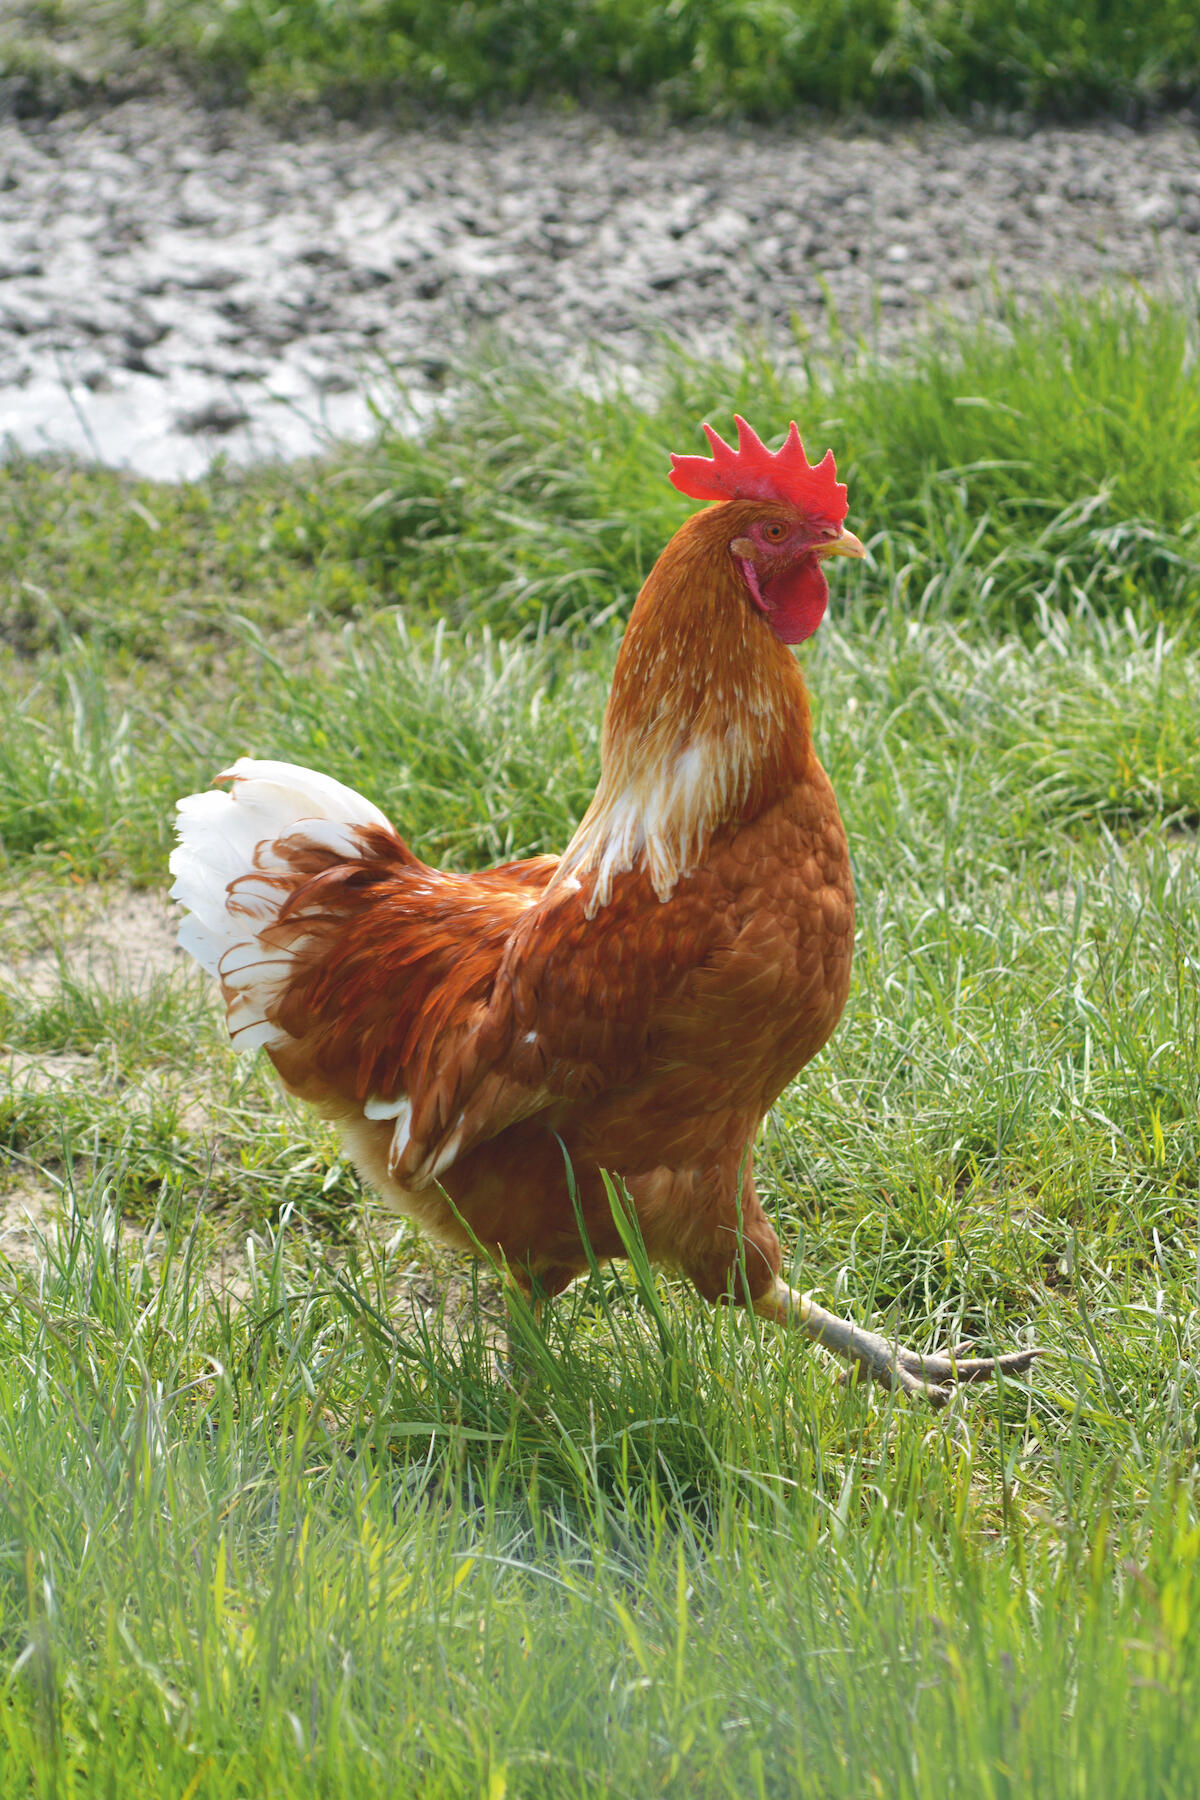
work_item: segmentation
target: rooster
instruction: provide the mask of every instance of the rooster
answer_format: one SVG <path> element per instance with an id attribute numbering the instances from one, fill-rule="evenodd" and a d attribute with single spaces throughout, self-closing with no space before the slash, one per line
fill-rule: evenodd
<path id="1" fill-rule="evenodd" d="M 915 1353 L 833 1315 L 781 1279 L 781 1247 L 755 1192 L 752 1145 L 768 1108 L 832 1034 L 848 997 L 855 904 L 847 844 L 832 788 L 813 749 L 806 687 L 791 648 L 816 632 L 828 603 L 827 562 L 862 555 L 831 454 L 810 465 L 795 424 L 774 454 L 740 417 L 736 451 L 705 425 L 712 456 L 672 456 L 671 482 L 686 496 L 714 503 L 690 517 L 666 546 L 641 590 L 621 645 L 603 727 L 599 786 L 566 851 L 472 874 L 426 867 L 371 801 L 325 775 L 284 763 L 241 758 L 216 779 L 229 785 L 181 800 L 172 894 L 186 909 L 178 940 L 220 983 L 234 1046 L 265 1048 L 285 1088 L 337 1123 L 356 1169 L 387 1201 L 441 1241 L 493 1254 L 540 1303 L 590 1266 L 581 1230 L 600 1261 L 625 1253 L 605 1171 L 620 1182 L 651 1260 L 685 1274 L 707 1301 L 746 1304 L 765 1319 L 800 1330 L 873 1380 L 944 1404 L 950 1383 L 1026 1368 L 1035 1351 L 971 1360 Z"/>

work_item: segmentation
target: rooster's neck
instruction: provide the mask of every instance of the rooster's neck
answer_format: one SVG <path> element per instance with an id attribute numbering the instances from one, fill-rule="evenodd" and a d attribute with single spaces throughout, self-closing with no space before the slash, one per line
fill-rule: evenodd
<path id="1" fill-rule="evenodd" d="M 644 864 L 660 899 L 668 899 L 681 877 L 698 867 L 716 830 L 755 818 L 804 774 L 811 752 L 809 709 L 803 679 L 795 659 L 755 609 L 728 548 L 747 509 L 729 502 L 693 516 L 667 545 L 638 598 L 619 653 L 603 729 L 601 778 L 595 796 L 561 862 L 560 879 L 595 874 L 588 913 L 609 902 L 614 876 Z"/>

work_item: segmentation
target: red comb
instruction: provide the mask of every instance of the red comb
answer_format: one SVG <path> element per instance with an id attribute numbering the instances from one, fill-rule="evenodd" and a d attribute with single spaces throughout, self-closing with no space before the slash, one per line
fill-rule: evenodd
<path id="1" fill-rule="evenodd" d="M 779 452 L 771 452 L 744 419 L 735 414 L 739 443 L 736 452 L 707 424 L 702 425 L 713 453 L 712 457 L 671 455 L 670 481 L 683 494 L 699 500 L 759 499 L 793 505 L 816 517 L 840 524 L 847 511 L 847 487 L 837 481 L 833 451 L 828 451 L 818 465 L 809 464 L 794 420 Z"/>

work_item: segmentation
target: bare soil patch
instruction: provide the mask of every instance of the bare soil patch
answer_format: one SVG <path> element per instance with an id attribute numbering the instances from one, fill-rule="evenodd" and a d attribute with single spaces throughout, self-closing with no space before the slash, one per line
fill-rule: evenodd
<path id="1" fill-rule="evenodd" d="M 48 1186 L 33 1180 L 24 1180 L 0 1194 L 0 1269 L 5 1261 L 14 1269 L 32 1269 L 43 1259 L 45 1239 L 55 1231 L 60 1216 L 58 1195 Z"/>
<path id="2" fill-rule="evenodd" d="M 88 885 L 65 890 L 33 888 L 8 896 L 0 910 L 0 951 L 5 952 L 0 979 L 32 999 L 50 998 L 65 981 L 143 992 L 153 981 L 191 967 L 174 942 L 178 916 L 163 894 L 117 886 Z"/>
<path id="3" fill-rule="evenodd" d="M 1200 270 L 1200 132 L 1181 120 L 1139 132 L 1113 123 L 990 134 L 955 125 L 778 129 L 650 127 L 645 121 L 518 114 L 494 123 L 401 130 L 344 123 L 290 133 L 249 113 L 208 111 L 180 95 L 0 124 L 0 431 L 30 450 L 52 444 L 158 476 L 199 474 L 218 449 L 237 459 L 309 452 L 331 434 L 365 435 L 373 427 L 372 398 L 394 409 L 397 373 L 408 386 L 413 419 L 425 416 L 453 376 L 453 358 L 483 330 L 578 368 L 589 344 L 633 370 L 663 332 L 715 351 L 746 326 L 785 346 L 794 320 L 825 344 L 835 314 L 848 334 L 885 344 L 901 341 L 931 306 L 978 309 L 995 283 L 1033 301 L 1050 289 L 1130 278 L 1153 287 L 1193 285 Z"/>

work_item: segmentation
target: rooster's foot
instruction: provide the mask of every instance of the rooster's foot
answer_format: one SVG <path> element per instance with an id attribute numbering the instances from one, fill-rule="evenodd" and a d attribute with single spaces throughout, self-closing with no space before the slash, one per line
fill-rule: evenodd
<path id="1" fill-rule="evenodd" d="M 927 1355 L 908 1350 L 831 1313 L 778 1278 L 771 1290 L 753 1304 L 757 1314 L 778 1324 L 798 1328 L 850 1365 L 845 1380 L 861 1373 L 886 1388 L 920 1395 L 935 1407 L 943 1407 L 950 1398 L 949 1384 L 987 1380 L 999 1370 L 1011 1375 L 1025 1370 L 1041 1352 L 1030 1348 L 992 1358 L 961 1358 L 951 1355 Z"/>

